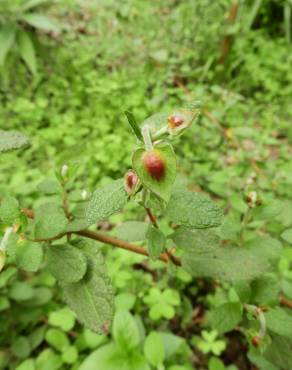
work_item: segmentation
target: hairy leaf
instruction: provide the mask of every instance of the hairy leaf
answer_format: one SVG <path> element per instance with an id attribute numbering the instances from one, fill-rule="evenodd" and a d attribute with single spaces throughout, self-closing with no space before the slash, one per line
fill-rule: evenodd
<path id="1" fill-rule="evenodd" d="M 0 130 L 0 153 L 18 149 L 23 147 L 27 145 L 28 143 L 28 139 L 24 134 L 14 131 L 6 131 Z"/>
<path id="2" fill-rule="evenodd" d="M 189 228 L 196 228 L 200 229 L 207 228 L 216 227 L 221 224 L 223 215 L 222 211 L 218 205 L 203 195 L 180 188 L 181 189 L 175 189 L 166 208 L 166 215 L 169 219 L 177 224 L 185 226 Z"/>
<path id="3" fill-rule="evenodd" d="M 64 232 L 68 223 L 63 210 L 58 204 L 54 203 L 45 203 L 37 208 L 35 214 L 35 237 L 38 239 L 47 239 L 52 238 Z"/>
<path id="4" fill-rule="evenodd" d="M 282 336 L 285 337 L 292 339 L 292 315 L 283 309 L 276 307 L 278 308 L 270 309 L 265 315 L 267 328 L 273 332 Z"/>
<path id="5" fill-rule="evenodd" d="M 164 234 L 158 229 L 153 226 L 154 225 L 149 225 L 149 228 L 147 234 L 149 255 L 150 255 L 152 259 L 157 259 L 159 256 L 164 250 L 166 243 L 166 238 Z"/>
<path id="6" fill-rule="evenodd" d="M 23 241 L 17 244 L 16 253 L 16 262 L 19 267 L 25 271 L 34 272 L 38 270 L 42 262 L 43 256 L 43 250 L 41 245 L 39 244 L 26 241 Z"/>
<path id="7" fill-rule="evenodd" d="M 126 192 L 124 188 L 124 183 L 122 179 L 120 179 L 99 188 L 94 192 L 91 199 L 88 204 L 85 212 L 87 221 L 89 225 L 99 221 L 112 215 L 120 211 L 125 205 L 127 201 L 127 196 Z"/>
<path id="8" fill-rule="evenodd" d="M 238 302 L 229 302 L 221 305 L 212 310 L 210 314 L 210 320 L 212 328 L 216 329 L 219 333 L 224 333 L 230 331 L 235 328 L 236 325 L 241 321 L 242 317 L 242 305 Z"/>
<path id="9" fill-rule="evenodd" d="M 11 224 L 17 220 L 19 216 L 20 213 L 19 208 L 19 203 L 14 197 L 8 196 L 1 200 L 0 207 L 0 219 L 3 223 L 7 224 Z"/>
<path id="10" fill-rule="evenodd" d="M 189 230 L 185 228 L 180 228 L 171 235 L 171 238 L 177 246 L 183 249 L 184 253 L 182 257 L 182 265 L 188 272 L 194 276 L 203 276 L 226 280 L 236 281 L 241 280 L 251 280 L 260 275 L 268 269 L 269 265 L 266 260 L 254 255 L 252 252 L 247 249 L 231 246 L 222 246 L 219 239 L 214 230 Z"/>
<path id="11" fill-rule="evenodd" d="M 98 333 L 106 332 L 108 329 L 113 317 L 113 296 L 111 283 L 108 277 L 103 257 L 99 250 L 92 244 L 84 241 L 83 241 L 78 245 L 86 256 L 87 260 L 87 271 L 82 280 L 76 283 L 66 284 L 62 284 L 64 291 L 64 297 L 70 308 L 76 313 L 78 320 L 88 328 Z"/>
<path id="12" fill-rule="evenodd" d="M 73 246 L 68 244 L 64 245 L 54 245 L 49 247 L 47 253 L 47 266 L 51 274 L 60 282 L 67 283 L 71 283 L 80 281 L 84 276 L 86 272 L 87 268 L 87 260 L 84 254 L 80 250 Z"/>
<path id="13" fill-rule="evenodd" d="M 148 223 L 139 221 L 127 221 L 118 226 L 113 230 L 113 234 L 119 238 L 129 242 L 135 242 L 142 241 L 146 239 L 146 235 L 148 228 Z"/>

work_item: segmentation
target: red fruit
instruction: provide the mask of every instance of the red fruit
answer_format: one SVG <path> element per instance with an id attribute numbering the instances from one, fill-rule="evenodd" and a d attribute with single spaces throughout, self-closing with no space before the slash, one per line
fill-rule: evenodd
<path id="1" fill-rule="evenodd" d="M 136 184 L 137 186 L 138 181 L 138 177 L 135 171 L 131 170 L 129 170 L 126 174 L 124 178 L 125 183 L 125 188 L 128 194 L 130 194 L 134 191 Z"/>
<path id="2" fill-rule="evenodd" d="M 183 117 L 182 117 L 178 115 L 172 115 L 174 116 L 169 116 L 168 118 L 168 122 L 171 127 L 171 128 L 175 128 L 181 126 L 184 122 L 184 121 Z"/>
<path id="3" fill-rule="evenodd" d="M 261 338 L 258 336 L 254 336 L 251 340 L 252 344 L 256 347 L 259 347 L 261 343 Z"/>
<path id="4" fill-rule="evenodd" d="M 165 163 L 158 152 L 154 150 L 146 152 L 143 156 L 143 162 L 144 166 L 151 177 L 158 181 L 162 180 L 165 174 Z"/>

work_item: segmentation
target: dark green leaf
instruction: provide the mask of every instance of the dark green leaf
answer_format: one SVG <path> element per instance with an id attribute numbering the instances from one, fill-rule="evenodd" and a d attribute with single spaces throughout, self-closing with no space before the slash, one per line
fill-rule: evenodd
<path id="1" fill-rule="evenodd" d="M 265 315 L 267 328 L 273 332 L 284 337 L 286 337 L 292 339 L 292 315 L 283 309 L 276 307 L 278 308 L 270 309 Z"/>
<path id="2" fill-rule="evenodd" d="M 40 239 L 47 239 L 55 237 L 64 232 L 68 223 L 63 210 L 62 207 L 55 203 L 45 203 L 37 208 L 35 214 L 35 238 Z"/>
<path id="3" fill-rule="evenodd" d="M 210 320 L 212 328 L 216 329 L 219 333 L 224 333 L 232 330 L 238 325 L 242 318 L 242 305 L 238 302 L 228 302 L 217 307 L 211 311 L 210 316 Z"/>
<path id="4" fill-rule="evenodd" d="M 153 260 L 157 259 L 164 250 L 166 245 L 166 238 L 164 234 L 157 228 L 152 225 L 149 225 L 149 228 L 147 234 L 149 255 L 150 255 Z"/>
<path id="5" fill-rule="evenodd" d="M 234 281 L 243 280 L 251 280 L 260 275 L 267 270 L 269 266 L 266 261 L 254 255 L 247 249 L 238 247 L 220 245 L 220 241 L 214 230 L 189 230 L 185 228 L 180 228 L 171 235 L 171 239 L 175 242 L 176 245 L 184 250 L 182 258 L 182 265 L 188 272 L 194 276 L 207 276 L 224 280 L 230 280 Z"/>
<path id="6" fill-rule="evenodd" d="M 110 183 L 97 189 L 93 194 L 91 199 L 88 204 L 86 210 L 86 218 L 89 225 L 93 224 L 114 214 L 122 210 L 125 205 L 127 201 L 127 196 L 126 192 L 124 188 L 124 183 L 123 178 Z"/>
<path id="7" fill-rule="evenodd" d="M 53 245 L 48 248 L 47 253 L 47 267 L 50 272 L 59 282 L 64 283 L 72 283 L 80 281 L 84 276 L 86 272 L 87 268 L 87 260 L 84 254 L 78 249 L 71 245 L 67 244 L 65 245 Z"/>
<path id="8" fill-rule="evenodd" d="M 106 269 L 102 255 L 98 249 L 91 244 L 84 242 L 82 246 L 82 250 L 85 254 L 87 258 L 87 271 L 83 279 L 77 283 L 65 284 L 62 285 L 64 290 L 64 297 L 70 308 L 76 313 L 78 320 L 88 328 L 96 332 L 101 333 L 107 331 L 112 320 L 113 312 L 113 296 L 111 284 L 107 274 Z"/>
<path id="9" fill-rule="evenodd" d="M 15 28 L 11 25 L 6 25 L 0 29 L 0 67 L 1 65 L 2 67 L 5 62 L 6 57 L 9 51 L 12 47 L 15 39 Z M 0 153 L 1 151 L 1 141 L 2 141 L 0 138 Z M 0 137 L 1 138 L 2 132 L 0 130 Z"/>
<path id="10" fill-rule="evenodd" d="M 141 141 L 143 141 L 143 138 L 139 127 L 137 123 L 133 114 L 129 111 L 126 111 L 124 112 L 131 127 L 133 131 L 137 138 Z"/>
<path id="11" fill-rule="evenodd" d="M 223 216 L 222 210 L 212 201 L 205 196 L 201 194 L 189 191 L 186 189 L 176 189 L 171 196 L 170 200 L 166 208 L 166 216 L 172 221 L 179 225 L 185 226 L 189 228 L 196 228 L 200 229 L 207 228 L 216 227 L 221 224 Z"/>
<path id="12" fill-rule="evenodd" d="M 35 49 L 31 38 L 29 34 L 29 33 L 26 32 L 22 30 L 18 33 L 17 40 L 19 48 L 19 52 L 21 57 L 33 75 L 36 75 L 37 71 L 36 57 L 35 53 Z"/>

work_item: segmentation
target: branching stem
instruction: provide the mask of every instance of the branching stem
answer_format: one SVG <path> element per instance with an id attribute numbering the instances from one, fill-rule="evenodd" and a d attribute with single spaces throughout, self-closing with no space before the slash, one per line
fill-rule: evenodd
<path id="1" fill-rule="evenodd" d="M 107 244 L 120 248 L 139 254 L 149 257 L 148 251 L 143 248 L 136 245 L 114 237 L 97 232 L 88 230 L 83 230 L 75 232 L 70 232 L 70 234 L 75 234 Z M 63 233 L 51 239 L 37 239 L 33 241 L 39 242 L 43 242 L 56 240 L 62 238 L 69 233 Z M 32 219 L 34 218 L 34 214 L 32 210 L 27 209 L 23 209 L 22 212 L 28 217 Z M 159 259 L 163 262 L 169 262 L 170 258 L 167 253 L 161 253 Z M 181 262 L 179 258 L 172 255 L 171 259 L 174 264 L 181 267 Z"/>

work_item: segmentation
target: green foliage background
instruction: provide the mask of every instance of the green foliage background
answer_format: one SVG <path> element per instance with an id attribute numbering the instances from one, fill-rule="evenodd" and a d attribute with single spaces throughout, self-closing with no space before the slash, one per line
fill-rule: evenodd
<path id="1" fill-rule="evenodd" d="M 31 147 L 0 158 L 0 197 L 13 193 L 23 205 L 29 207 L 46 199 L 37 197 L 40 180 L 54 173 L 55 168 L 72 161 L 80 164 L 74 188 L 92 191 L 99 185 L 122 176 L 130 166 L 131 151 L 135 141 L 122 111 L 129 109 L 140 122 L 154 112 L 167 110 L 193 100 L 202 101 L 202 115 L 188 134 L 179 139 L 177 147 L 181 180 L 190 179 L 193 189 L 209 192 L 227 211 L 226 222 L 220 230 L 223 239 L 240 240 L 239 229 L 247 207 L 244 200 L 246 192 L 255 189 L 264 204 L 277 203 L 281 211 L 265 216 L 258 211 L 245 230 L 245 240 L 258 247 L 260 237 L 272 238 L 279 248 L 276 272 L 255 283 L 258 287 L 255 292 L 259 304 L 271 304 L 281 294 L 292 300 L 291 253 L 291 238 L 287 232 L 292 226 L 292 167 L 291 156 L 292 125 L 292 69 L 291 25 L 285 17 L 290 1 L 263 1 L 252 20 L 254 1 L 245 1 L 241 5 L 237 21 L 230 27 L 226 17 L 231 1 L 187 0 L 181 2 L 172 0 L 149 1 L 139 0 L 83 2 L 71 1 L 58 1 L 51 7 L 43 10 L 62 25 L 62 32 L 55 34 L 38 33 L 35 43 L 38 72 L 33 76 L 13 49 L 1 71 L 0 105 L 0 127 L 4 130 L 18 130 L 30 137 Z M 146 369 L 144 361 L 154 368 L 164 362 L 166 370 L 201 369 L 248 369 L 251 361 L 261 369 L 285 369 L 291 358 L 282 359 L 283 365 L 273 358 L 274 351 L 265 359 L 253 348 L 248 352 L 235 349 L 247 343 L 236 331 L 224 335 L 211 314 L 220 304 L 234 304 L 235 287 L 230 285 L 214 287 L 209 281 L 195 281 L 179 268 L 174 274 L 167 274 L 160 262 L 150 262 L 150 271 L 140 266 L 143 258 L 105 248 L 111 277 L 115 287 L 117 307 L 133 312 L 127 319 L 132 330 L 131 341 L 121 335 L 119 317 L 114 320 L 113 338 L 94 334 L 75 322 L 75 317 L 63 305 L 55 279 L 45 271 L 35 275 L 24 275 L 11 268 L 0 275 L 0 368 L 21 370 L 94 369 L 89 361 L 95 364 L 107 358 L 107 353 L 129 345 L 132 350 L 140 346 L 135 362 L 124 369 Z M 123 215 L 113 216 L 99 227 L 106 229 L 136 217 L 143 222 L 145 216 L 128 207 Z M 227 34 L 233 37 L 232 47 L 223 65 L 219 63 L 222 41 Z M 163 347 L 161 340 L 177 349 L 170 353 L 151 353 L 152 349 Z M 100 353 L 92 360 L 87 356 L 103 344 L 109 346 Z M 142 352 L 138 336 L 149 336 Z M 169 330 L 178 336 L 164 338 Z M 158 270 L 157 275 L 150 273 L 154 265 Z M 163 333 L 162 338 L 150 332 Z M 140 335 L 133 321 L 139 324 Z M 267 253 L 263 247 L 259 253 Z"/>

